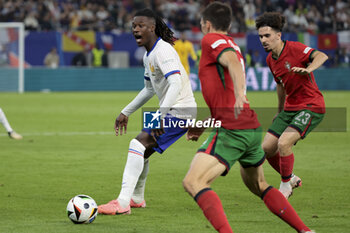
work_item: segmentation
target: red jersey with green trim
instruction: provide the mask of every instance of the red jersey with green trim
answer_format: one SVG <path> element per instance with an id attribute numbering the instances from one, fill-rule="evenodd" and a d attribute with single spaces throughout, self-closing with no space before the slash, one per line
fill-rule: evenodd
<path id="1" fill-rule="evenodd" d="M 306 75 L 297 74 L 291 71 L 291 67 L 302 67 L 306 68 L 311 61 L 311 55 L 315 50 L 299 42 L 289 41 L 285 41 L 284 47 L 280 55 L 277 59 L 272 58 L 272 53 L 269 53 L 266 59 L 268 65 L 277 83 L 282 83 L 286 92 L 286 100 L 284 106 L 284 111 L 298 111 L 303 109 L 307 109 L 317 113 L 325 113 L 325 104 L 323 96 L 317 86 L 313 73 Z"/>
<path id="2" fill-rule="evenodd" d="M 211 111 L 211 117 L 221 121 L 222 127 L 228 129 L 254 129 L 259 127 L 260 123 L 258 122 L 256 113 L 250 109 L 249 105 L 245 104 L 243 109 L 237 119 L 235 119 L 234 112 L 235 96 L 233 82 L 229 74 L 228 69 L 221 66 L 218 61 L 221 54 L 229 50 L 234 51 L 241 62 L 244 70 L 244 60 L 239 47 L 234 42 L 233 38 L 224 34 L 214 33 L 208 33 L 203 38 L 201 43 L 202 49 L 202 53 L 199 64 L 199 78 L 201 83 L 202 93 L 205 100 Z"/>

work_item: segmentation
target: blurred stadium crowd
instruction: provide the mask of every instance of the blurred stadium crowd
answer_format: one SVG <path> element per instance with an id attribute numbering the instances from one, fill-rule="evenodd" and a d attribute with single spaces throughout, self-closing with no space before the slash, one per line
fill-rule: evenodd
<path id="1" fill-rule="evenodd" d="M 0 22 L 24 22 L 26 30 L 37 31 L 64 30 L 88 30 L 122 32 L 129 32 L 131 29 L 132 18 L 135 11 L 146 7 L 150 7 L 163 17 L 167 21 L 168 25 L 178 31 L 188 30 L 199 31 L 199 20 L 201 9 L 211 2 L 210 0 L 120 0 L 35 0 L 0 0 Z M 277 11 L 282 12 L 287 18 L 287 24 L 285 31 L 296 32 L 325 33 L 333 33 L 337 31 L 346 30 L 350 30 L 350 4 L 348 0 L 257 0 L 230 0 L 222 2 L 228 2 L 232 7 L 234 15 L 234 19 L 232 23 L 232 33 L 247 32 L 255 30 L 255 18 L 264 12 L 269 11 Z"/>

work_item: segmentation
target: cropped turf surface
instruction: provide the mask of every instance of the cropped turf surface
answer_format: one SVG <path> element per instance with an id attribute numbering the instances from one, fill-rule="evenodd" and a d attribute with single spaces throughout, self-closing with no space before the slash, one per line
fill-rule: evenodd
<path id="1" fill-rule="evenodd" d="M 162 155 L 154 154 L 150 160 L 150 169 L 146 189 L 147 209 L 132 209 L 132 214 L 128 216 L 98 216 L 91 225 L 74 225 L 67 217 L 66 206 L 70 198 L 78 194 L 86 194 L 94 198 L 99 205 L 118 197 L 129 141 L 137 135 L 141 128 L 141 112 L 137 111 L 130 117 L 127 135 L 115 137 L 113 127 L 114 121 L 119 112 L 137 93 L 133 92 L 77 92 L 73 93 L 0 93 L 0 106 L 4 111 L 13 128 L 24 136 L 24 140 L 18 141 L 9 139 L 4 129 L 0 127 L 0 232 L 46 232 L 133 232 L 152 233 L 175 232 L 197 233 L 215 232 L 196 204 L 182 188 L 182 180 L 196 151 L 208 134 L 204 134 L 199 142 L 188 142 L 183 138 L 177 142 Z M 312 132 L 305 140 L 300 142 L 294 147 L 295 159 L 295 173 L 303 179 L 303 186 L 297 189 L 289 200 L 307 225 L 319 233 L 342 232 L 350 232 L 350 153 L 350 132 Z M 222 200 L 226 214 L 234 231 L 240 233 L 287 233 L 295 231 L 267 210 L 262 201 L 248 191 L 241 180 L 237 163 L 227 177 L 217 179 L 212 186 Z M 252 106 L 261 108 L 277 106 L 275 92 L 249 92 L 248 96 Z M 349 116 L 350 102 L 350 92 L 324 92 L 327 107 L 345 107 Z M 265 162 L 264 167 L 267 181 L 278 188 L 280 180 L 278 174 Z M 206 106 L 200 93 L 196 93 L 198 106 Z M 154 97 L 146 106 L 157 107 L 157 101 Z M 333 121 L 339 121 L 336 116 Z"/>

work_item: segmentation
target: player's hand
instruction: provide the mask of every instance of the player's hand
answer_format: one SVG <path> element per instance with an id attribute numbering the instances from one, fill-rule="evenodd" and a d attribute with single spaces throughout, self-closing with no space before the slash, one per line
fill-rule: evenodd
<path id="1" fill-rule="evenodd" d="M 291 70 L 292 72 L 303 75 L 307 75 L 311 73 L 308 69 L 300 67 L 292 67 Z"/>
<path id="2" fill-rule="evenodd" d="M 127 131 L 128 117 L 122 113 L 120 113 L 120 115 L 116 118 L 114 127 L 116 135 L 117 136 L 118 136 L 120 132 L 120 136 L 121 135 L 123 134 L 123 129 L 125 135 Z"/>
<path id="3" fill-rule="evenodd" d="M 152 129 L 151 132 L 151 136 L 155 139 L 153 140 L 157 141 L 156 138 L 165 133 L 164 129 L 163 128 L 163 120 L 161 120 L 161 125 L 159 129 Z"/>
<path id="4" fill-rule="evenodd" d="M 199 128 L 195 127 L 193 128 L 189 128 L 187 133 L 186 138 L 188 140 L 197 141 L 202 134 L 205 130 L 205 128 L 203 127 Z"/>
<path id="5" fill-rule="evenodd" d="M 234 107 L 234 112 L 235 118 L 236 120 L 243 109 L 244 108 L 244 104 L 249 104 L 249 102 L 244 95 L 242 96 L 240 96 L 236 97 L 236 99 Z"/>

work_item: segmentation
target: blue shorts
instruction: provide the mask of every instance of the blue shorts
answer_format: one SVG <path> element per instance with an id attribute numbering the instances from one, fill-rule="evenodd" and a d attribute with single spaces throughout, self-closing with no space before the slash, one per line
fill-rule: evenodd
<path id="1" fill-rule="evenodd" d="M 169 147 L 186 133 L 188 129 L 187 128 L 175 127 L 165 127 L 167 128 L 162 128 L 164 129 L 164 133 L 160 136 L 156 137 L 157 147 L 156 147 L 151 148 L 159 153 L 162 153 Z M 170 116 L 172 122 L 185 121 L 182 119 Z M 143 128 L 142 131 L 146 132 L 150 135 L 151 135 L 152 129 L 148 128 Z M 166 118 L 165 116 L 165 120 L 169 119 L 168 115 Z"/>

